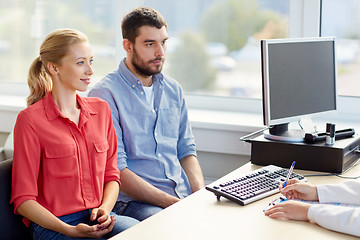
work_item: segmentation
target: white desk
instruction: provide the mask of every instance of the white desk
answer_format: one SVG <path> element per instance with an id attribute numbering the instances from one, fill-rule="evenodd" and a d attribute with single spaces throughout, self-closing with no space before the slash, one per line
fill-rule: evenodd
<path id="1" fill-rule="evenodd" d="M 289 239 L 293 240 L 316 239 L 324 239 L 328 240 L 335 239 L 359 239 L 355 237 L 325 229 L 315 224 L 307 222 L 279 220 L 274 219 L 264 216 L 263 211 L 270 201 L 277 197 L 280 194 L 274 195 L 269 197 L 245 206 L 241 206 L 224 198 L 217 200 L 214 194 L 204 189 L 202 189 L 185 199 L 169 207 L 131 228 L 115 236 L 110 240 L 125 239 L 152 239 L 156 240 L 191 239 L 259 239 Z M 256 169 L 260 167 L 247 162 L 247 164 L 239 168 L 217 181 L 220 183 L 227 179 L 231 179 L 236 176 Z M 315 184 L 330 183 L 339 183 L 346 180 L 333 176 L 329 177 L 309 177 L 307 181 Z M 360 175 L 360 165 L 345 174 L 348 176 Z M 314 173 L 295 169 L 295 172 L 304 175 Z"/>

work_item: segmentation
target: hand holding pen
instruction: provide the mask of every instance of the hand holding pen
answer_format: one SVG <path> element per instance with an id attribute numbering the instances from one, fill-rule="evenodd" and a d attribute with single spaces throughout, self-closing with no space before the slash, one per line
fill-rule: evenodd
<path id="1" fill-rule="evenodd" d="M 297 179 L 290 179 L 287 183 L 286 187 L 284 187 L 280 186 L 280 193 L 288 199 L 296 199 L 312 201 L 318 201 L 318 195 L 316 186 L 310 183 L 308 183 L 301 181 Z"/>
<path id="2" fill-rule="evenodd" d="M 296 179 L 290 179 L 292 173 L 295 165 L 295 161 L 294 161 L 291 166 L 288 173 L 285 181 L 281 187 L 280 185 L 280 191 L 283 196 L 288 199 L 299 199 L 304 200 L 317 201 L 318 199 L 317 190 L 316 186 L 308 183 L 305 183 Z"/>
<path id="3" fill-rule="evenodd" d="M 280 196 L 270 203 L 269 202 L 269 206 L 268 206 L 263 210 L 264 212 L 268 210 L 277 204 L 278 204 L 287 200 L 288 199 L 284 196 Z M 286 187 L 287 183 L 288 182 L 293 170 L 294 170 L 295 162 L 295 161 L 292 163 L 285 181 L 283 184 L 282 188 Z"/>
<path id="4" fill-rule="evenodd" d="M 264 212 L 271 208 L 277 204 L 287 200 L 288 199 L 284 196 L 281 196 L 277 198 L 273 201 L 263 210 Z M 287 182 L 288 182 L 293 170 L 295 163 L 295 161 L 294 160 L 290 168 L 285 181 L 281 187 L 280 186 L 280 190 L 281 188 L 285 188 L 287 184 Z"/>
<path id="5" fill-rule="evenodd" d="M 317 190 L 316 186 L 312 184 L 303 182 L 296 179 L 290 179 L 283 184 L 283 186 L 280 186 L 280 191 L 284 195 L 280 197 L 287 199 L 279 202 L 280 204 L 275 204 L 264 209 L 265 215 L 274 218 L 281 218 L 297 220 L 302 220 L 309 221 L 307 214 L 311 204 L 300 201 L 285 201 L 291 199 L 295 199 L 313 201 L 318 201 L 318 197 Z M 287 202 L 281 203 L 283 201 Z"/>
<path id="6" fill-rule="evenodd" d="M 264 210 L 263 210 L 267 216 L 275 217 L 279 215 L 273 213 L 279 212 L 278 208 L 272 208 L 283 202 L 288 200 L 295 199 L 311 201 L 318 201 L 318 195 L 316 186 L 312 184 L 301 181 L 297 179 L 290 179 L 295 163 L 294 161 L 290 168 L 285 181 L 280 187 L 280 191 L 282 195 L 269 204 Z M 301 204 L 308 209 L 308 205 L 305 206 L 305 204 L 297 201 L 291 201 L 283 204 L 287 205 L 285 206 L 290 206 L 294 204 L 301 205 Z M 291 219 L 296 219 L 298 218 L 291 217 Z M 284 205 L 280 204 L 279 207 Z"/>

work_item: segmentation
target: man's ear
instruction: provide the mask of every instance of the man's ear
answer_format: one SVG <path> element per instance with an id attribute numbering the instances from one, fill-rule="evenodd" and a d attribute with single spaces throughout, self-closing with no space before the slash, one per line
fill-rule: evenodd
<path id="1" fill-rule="evenodd" d="M 47 64 L 47 68 L 51 75 L 56 75 L 58 72 L 57 66 L 53 63 L 52 62 L 48 62 Z"/>
<path id="2" fill-rule="evenodd" d="M 133 45 L 128 39 L 124 39 L 123 42 L 123 47 L 124 49 L 127 53 L 132 52 L 133 46 Z"/>

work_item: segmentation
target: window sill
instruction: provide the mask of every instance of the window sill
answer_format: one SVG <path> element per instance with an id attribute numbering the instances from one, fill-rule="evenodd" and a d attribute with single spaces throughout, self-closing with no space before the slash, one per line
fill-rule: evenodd
<path id="1" fill-rule="evenodd" d="M 250 144 L 245 142 L 240 141 L 240 137 L 263 128 L 261 115 L 236 112 L 217 111 L 207 110 L 189 109 L 189 116 L 196 142 L 198 151 L 219 153 L 241 155 L 250 155 Z"/>
<path id="2" fill-rule="evenodd" d="M 250 132 L 255 131 L 263 127 L 261 115 L 257 114 L 252 114 L 236 112 L 219 111 L 209 110 L 189 109 L 189 117 L 191 121 L 192 127 L 200 128 L 221 130 L 232 131 L 241 131 Z"/>
<path id="3" fill-rule="evenodd" d="M 11 132 L 14 126 L 18 112 L 19 112 L 26 107 L 26 97 L 20 96 L 19 96 L 0 95 L 0 132 L 9 133 Z"/>
<path id="4" fill-rule="evenodd" d="M 0 95 L 0 111 L 4 111 L 15 112 L 17 113 L 26 107 L 26 97 L 22 96 L 1 95 Z"/>
<path id="5" fill-rule="evenodd" d="M 198 151 L 250 156 L 250 144 L 245 142 L 240 141 L 240 137 L 256 131 L 264 127 L 262 123 L 262 117 L 260 113 L 251 113 L 228 111 L 222 111 L 195 109 L 189 107 L 189 116 L 196 142 Z M 0 95 L 0 132 L 10 133 L 14 126 L 18 112 L 26 107 L 26 97 L 22 96 L 4 95 Z M 327 115 L 318 117 L 314 122 L 320 126 L 329 121 L 336 123 L 337 129 L 348 128 L 360 129 L 360 122 L 358 121 L 357 114 L 338 114 Z M 320 127 L 318 130 L 322 130 Z"/>
<path id="6" fill-rule="evenodd" d="M 198 151 L 232 154 L 249 155 L 250 153 L 250 145 L 242 142 L 238 139 L 242 136 L 262 128 L 261 117 L 257 114 L 253 114 L 237 113 L 207 110 L 189 109 L 189 116 L 196 141 Z M 26 99 L 22 96 L 16 96 L 2 95 L 0 98 L 0 132 L 11 132 L 14 126 L 18 112 L 19 112 L 26 107 Z"/>

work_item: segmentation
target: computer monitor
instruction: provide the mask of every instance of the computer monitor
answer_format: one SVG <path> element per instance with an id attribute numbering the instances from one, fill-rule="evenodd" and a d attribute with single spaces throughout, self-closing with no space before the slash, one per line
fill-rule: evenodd
<path id="1" fill-rule="evenodd" d="M 277 39 L 261 40 L 261 46 L 263 109 L 263 114 L 264 124 L 270 127 L 268 132 L 264 133 L 266 138 L 273 140 L 277 140 L 293 142 L 302 142 L 305 134 L 303 130 L 299 129 L 288 129 L 288 123 L 299 121 L 302 117 L 330 111 L 335 111 L 337 107 L 336 74 L 335 37 L 319 37 L 317 38 L 297 38 Z"/>

